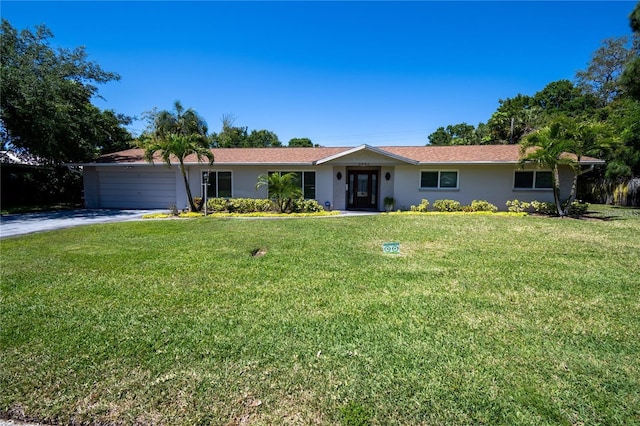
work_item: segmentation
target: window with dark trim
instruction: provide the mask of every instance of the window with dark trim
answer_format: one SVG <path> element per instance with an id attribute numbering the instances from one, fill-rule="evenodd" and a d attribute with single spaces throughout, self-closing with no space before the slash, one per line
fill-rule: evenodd
<path id="1" fill-rule="evenodd" d="M 205 181 L 207 185 L 207 196 L 210 198 L 232 198 L 232 173 L 229 171 L 202 171 L 202 178 L 203 186 L 202 195 L 204 196 Z M 204 177 L 208 175 L 208 180 Z"/>
<path id="2" fill-rule="evenodd" d="M 316 171 L 307 171 L 303 172 L 299 171 L 271 171 L 267 174 L 277 173 L 283 175 L 290 173 L 294 173 L 296 176 L 296 183 L 300 188 L 302 192 L 304 199 L 316 199 Z"/>
<path id="3" fill-rule="evenodd" d="M 553 185 L 552 171 L 516 171 L 514 178 L 514 189 L 551 189 Z"/>
<path id="4" fill-rule="evenodd" d="M 458 189 L 458 171 L 421 171 L 420 180 L 420 189 Z"/>

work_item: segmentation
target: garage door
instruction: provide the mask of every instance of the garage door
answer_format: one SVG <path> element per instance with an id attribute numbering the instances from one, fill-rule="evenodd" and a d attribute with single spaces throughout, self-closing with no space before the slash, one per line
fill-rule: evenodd
<path id="1" fill-rule="evenodd" d="M 167 209 L 171 206 L 176 204 L 176 174 L 172 171 L 102 171 L 98 172 L 100 208 L 119 208 L 142 209 L 154 208 Z"/>

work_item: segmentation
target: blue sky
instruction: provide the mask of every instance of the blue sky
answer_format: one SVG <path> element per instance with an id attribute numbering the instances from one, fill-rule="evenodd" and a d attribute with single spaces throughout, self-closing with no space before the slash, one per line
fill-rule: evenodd
<path id="1" fill-rule="evenodd" d="M 631 35 L 627 18 L 636 2 L 557 2 L 553 1 L 439 2 L 124 2 L 60 2 L 2 1 L 1 15 L 19 30 L 44 23 L 54 32 L 53 46 L 68 47 L 85 46 L 91 60 L 122 76 L 120 81 L 99 86 L 104 100 L 96 99 L 96 106 L 137 117 L 155 107 L 169 110 L 176 99 L 200 113 L 207 120 L 210 131 L 220 131 L 222 115 L 235 116 L 235 125 L 274 131 L 285 145 L 292 137 L 307 137 L 324 146 L 389 145 L 424 145 L 436 127 L 465 122 L 475 125 L 486 122 L 499 105 L 498 100 L 521 94 L 532 95 L 554 80 L 573 79 L 577 70 L 585 69 L 593 53 L 605 38 Z M 135 133 L 145 126 L 138 121 L 130 129 Z"/>

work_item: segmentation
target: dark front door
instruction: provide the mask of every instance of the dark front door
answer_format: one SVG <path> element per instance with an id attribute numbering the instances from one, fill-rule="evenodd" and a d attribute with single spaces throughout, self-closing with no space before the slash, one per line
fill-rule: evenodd
<path id="1" fill-rule="evenodd" d="M 369 171 L 351 170 L 348 173 L 347 208 L 352 209 L 377 210 L 378 198 L 378 171 Z"/>

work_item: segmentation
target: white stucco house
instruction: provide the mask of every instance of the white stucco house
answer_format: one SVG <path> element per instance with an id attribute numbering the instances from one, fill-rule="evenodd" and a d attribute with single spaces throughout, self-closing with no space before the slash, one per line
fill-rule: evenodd
<path id="1" fill-rule="evenodd" d="M 213 164 L 199 163 L 195 157 L 186 159 L 190 188 L 194 197 L 204 196 L 204 185 L 208 178 L 207 197 L 267 198 L 266 188 L 256 189 L 256 182 L 261 174 L 273 172 L 297 172 L 305 198 L 312 199 L 333 209 L 384 211 L 384 197 L 394 197 L 396 209 L 408 209 L 425 198 L 432 202 L 439 199 L 452 199 L 468 205 L 474 200 L 486 200 L 505 211 L 506 201 L 516 199 L 524 201 L 553 201 L 550 170 L 539 169 L 528 165 L 524 168 L 519 167 L 520 147 L 516 145 L 377 147 L 362 145 L 355 147 L 274 148 L 228 148 L 212 149 L 215 159 Z M 152 163 L 146 162 L 142 149 L 131 149 L 102 156 L 95 162 L 83 164 L 85 200 L 86 208 L 155 208 L 166 209 L 173 205 L 180 209 L 187 207 L 187 195 L 176 161 L 169 168 L 158 158 Z M 571 168 L 561 168 L 561 194 L 564 198 L 569 194 L 573 173 Z M 580 162 L 583 168 L 605 163 L 601 160 L 583 157 Z"/>

